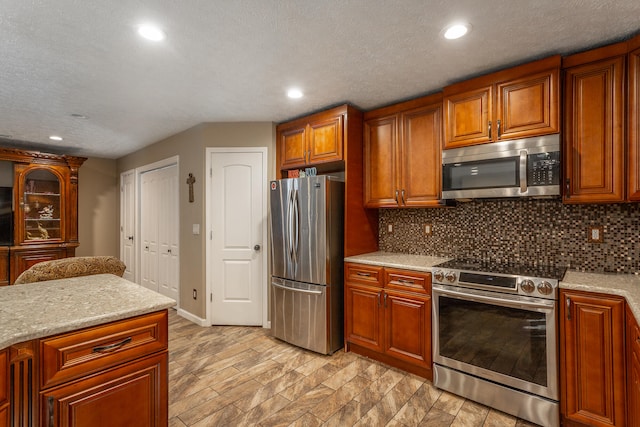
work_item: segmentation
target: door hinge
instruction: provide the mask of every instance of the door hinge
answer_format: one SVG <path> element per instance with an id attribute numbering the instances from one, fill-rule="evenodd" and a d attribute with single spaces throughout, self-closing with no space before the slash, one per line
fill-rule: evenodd
<path id="1" fill-rule="evenodd" d="M 210 168 L 210 177 L 212 177 L 212 168 Z"/>
<path id="2" fill-rule="evenodd" d="M 210 232 L 210 240 L 214 239 L 213 238 L 213 234 L 211 230 Z"/>
<path id="3" fill-rule="evenodd" d="M 214 301 L 213 300 L 213 295 L 211 292 L 210 297 L 210 302 Z"/>

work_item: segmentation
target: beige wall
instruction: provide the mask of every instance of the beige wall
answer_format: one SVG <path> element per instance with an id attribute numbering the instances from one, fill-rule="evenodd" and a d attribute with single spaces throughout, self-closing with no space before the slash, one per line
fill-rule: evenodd
<path id="1" fill-rule="evenodd" d="M 268 147 L 268 179 L 275 177 L 275 125 L 270 122 L 235 122 L 233 123 L 204 123 L 182 132 L 122 158 L 117 160 L 117 174 L 175 156 L 179 156 L 180 204 L 179 210 L 180 220 L 180 308 L 200 318 L 206 318 L 205 293 L 206 262 L 205 257 L 206 242 L 205 237 L 206 224 L 205 217 L 205 151 L 207 147 Z M 188 188 L 186 181 L 189 173 L 193 173 L 196 180 L 194 187 L 195 203 L 188 203 Z M 201 235 L 192 235 L 192 224 L 200 224 Z M 192 298 L 192 289 L 197 289 L 198 297 L 196 301 Z"/>
<path id="2" fill-rule="evenodd" d="M 119 205 L 118 176 L 115 160 L 95 158 L 88 158 L 79 169 L 78 183 L 79 187 L 78 202 L 78 229 L 80 246 L 76 249 L 76 256 L 108 255 L 119 256 Z"/>

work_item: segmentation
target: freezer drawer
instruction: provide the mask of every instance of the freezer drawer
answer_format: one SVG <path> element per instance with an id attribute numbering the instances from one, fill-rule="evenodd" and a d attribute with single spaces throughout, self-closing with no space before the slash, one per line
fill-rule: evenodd
<path id="1" fill-rule="evenodd" d="M 331 315 L 331 308 L 330 297 L 331 287 L 296 282 L 274 277 L 271 284 L 272 326 L 272 335 L 289 343 L 323 354 L 329 354 L 341 347 L 341 336 L 336 336 L 335 330 L 337 325 L 331 325 L 336 322 L 335 315 Z"/>

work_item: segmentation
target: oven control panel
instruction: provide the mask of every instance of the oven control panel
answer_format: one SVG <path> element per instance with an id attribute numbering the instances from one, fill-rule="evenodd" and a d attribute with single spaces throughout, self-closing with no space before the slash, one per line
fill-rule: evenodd
<path id="1" fill-rule="evenodd" d="M 433 282 L 438 284 L 463 287 L 468 288 L 515 294 L 548 299 L 557 299 L 558 289 L 558 280 L 552 279 L 493 273 L 435 268 L 432 273 Z"/>

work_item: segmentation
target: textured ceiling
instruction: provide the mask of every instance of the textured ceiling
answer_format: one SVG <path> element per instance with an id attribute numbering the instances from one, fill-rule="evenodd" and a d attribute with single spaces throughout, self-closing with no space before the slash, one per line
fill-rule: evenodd
<path id="1" fill-rule="evenodd" d="M 34 143 L 29 147 L 47 151 L 95 157 L 117 158 L 203 122 L 250 121 L 282 121 L 346 101 L 365 110 L 435 91 L 455 81 L 557 53 L 566 54 L 620 40 L 640 32 L 640 0 L 359 0 L 55 0 L 0 0 L 0 136 Z M 137 37 L 136 26 L 145 21 L 158 23 L 168 35 L 164 43 L 154 44 Z M 472 23 L 472 32 L 462 40 L 448 41 L 439 36 L 444 26 L 459 19 Z M 306 97 L 290 101 L 284 94 L 291 85 L 302 89 Z M 64 136 L 64 141 L 53 144 L 47 137 L 53 134 Z M 87 120 L 70 117 L 73 113 L 89 116 Z"/>

